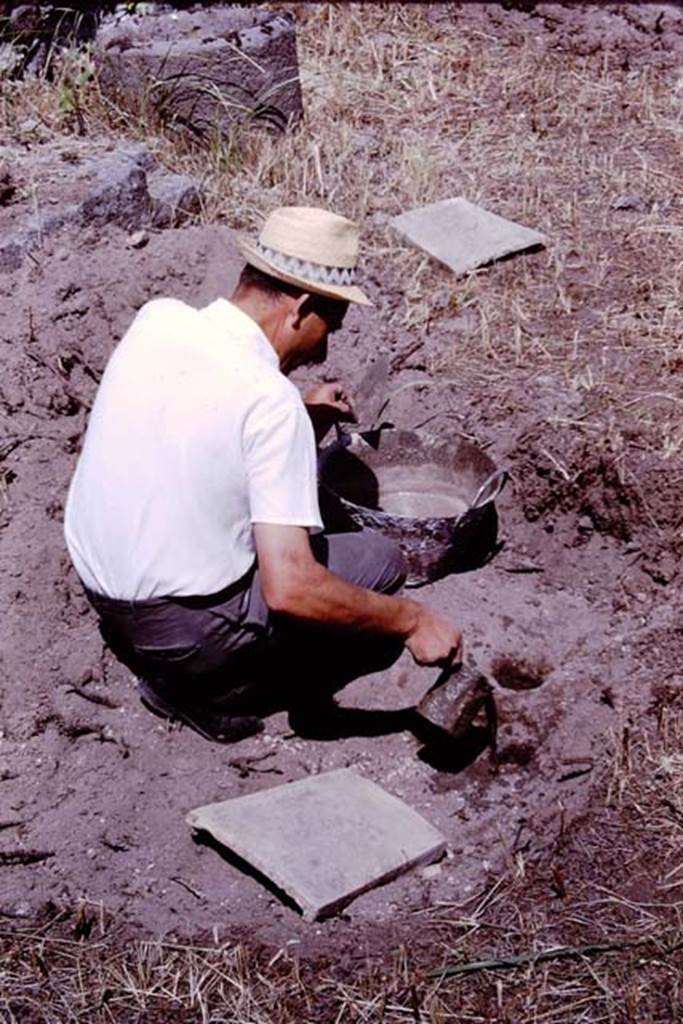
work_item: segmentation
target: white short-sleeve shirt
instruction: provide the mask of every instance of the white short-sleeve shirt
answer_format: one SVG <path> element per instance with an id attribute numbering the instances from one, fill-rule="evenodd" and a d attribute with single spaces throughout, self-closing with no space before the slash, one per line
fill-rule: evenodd
<path id="1" fill-rule="evenodd" d="M 145 305 L 112 355 L 97 393 L 80 458 L 71 484 L 65 514 L 65 536 L 70 556 L 84 585 L 97 593 L 126 600 L 213 594 L 241 578 L 255 562 L 252 523 L 295 525 L 317 530 L 322 527 L 318 503 L 315 442 L 312 424 L 296 387 L 280 372 L 277 355 L 258 325 L 235 305 L 220 299 L 200 311 L 174 299 L 157 299 Z"/>

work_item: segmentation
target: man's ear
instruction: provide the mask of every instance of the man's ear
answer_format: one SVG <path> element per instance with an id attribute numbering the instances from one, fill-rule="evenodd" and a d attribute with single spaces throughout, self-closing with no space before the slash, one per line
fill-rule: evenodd
<path id="1" fill-rule="evenodd" d="M 311 294 L 303 292 L 299 297 L 295 299 L 292 307 L 290 313 L 292 317 L 292 326 L 298 329 L 304 319 L 310 311 L 310 307 Z"/>

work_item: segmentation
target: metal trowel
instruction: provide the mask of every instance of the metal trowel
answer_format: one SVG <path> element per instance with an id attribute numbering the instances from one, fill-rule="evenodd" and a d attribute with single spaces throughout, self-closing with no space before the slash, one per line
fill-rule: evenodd
<path id="1" fill-rule="evenodd" d="M 355 429 L 360 433 L 366 434 L 378 430 L 378 420 L 386 404 L 386 394 L 390 365 L 390 357 L 388 352 L 380 352 L 369 365 L 354 390 L 353 397 L 353 408 L 356 419 Z"/>

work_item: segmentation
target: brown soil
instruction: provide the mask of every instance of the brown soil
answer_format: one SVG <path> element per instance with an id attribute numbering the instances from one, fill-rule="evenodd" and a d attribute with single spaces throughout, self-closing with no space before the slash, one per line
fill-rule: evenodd
<path id="1" fill-rule="evenodd" d="M 270 950 L 288 945 L 304 953 L 346 959 L 353 972 L 353 951 L 394 947 L 426 909 L 458 904 L 493 882 L 522 848 L 544 876 L 542 899 L 551 901 L 564 889 L 559 863 L 566 856 L 585 866 L 577 846 L 569 849 L 572 831 L 591 837 L 603 812 L 596 802 L 596 775 L 604 779 L 610 736 L 621 735 L 624 721 L 655 723 L 680 692 L 681 632 L 675 595 L 679 575 L 680 494 L 672 463 L 638 440 L 642 422 L 634 418 L 627 475 L 607 456 L 605 448 L 571 427 L 553 435 L 553 460 L 547 458 L 550 410 L 553 416 L 577 423 L 590 411 L 592 393 L 578 399 L 559 376 L 539 377 L 530 403 L 527 381 L 512 378 L 504 399 L 492 404 L 484 372 L 472 377 L 466 392 L 442 370 L 432 372 L 440 341 L 456 330 L 445 313 L 418 336 L 419 346 L 374 314 L 353 312 L 335 340 L 328 375 L 358 378 L 358 366 L 381 340 L 393 352 L 393 386 L 408 385 L 392 404 L 393 422 L 410 427 L 429 419 L 441 430 L 473 434 L 514 478 L 497 503 L 504 547 L 486 567 L 430 585 L 416 594 L 463 626 L 468 650 L 498 684 L 498 762 L 494 766 L 479 728 L 450 762 L 436 756 L 386 712 L 416 704 L 436 673 L 415 667 L 406 655 L 388 672 L 352 683 L 340 698 L 345 707 L 369 710 L 353 734 L 329 741 L 303 739 L 291 730 L 284 712 L 268 718 L 265 733 L 233 747 L 213 746 L 186 729 L 169 728 L 140 705 L 129 673 L 105 649 L 62 544 L 62 507 L 99 376 L 117 340 L 142 302 L 161 293 L 199 304 L 229 292 L 237 264 L 225 228 L 195 226 L 154 233 L 140 251 L 126 246 L 126 233 L 117 228 L 63 233 L 51 240 L 20 271 L 0 277 L 0 594 L 2 603 L 0 913 L 9 923 L 43 923 L 51 912 L 99 907 L 127 927 L 151 934 L 246 936 Z M 341 918 L 311 927 L 254 879 L 195 841 L 184 822 L 186 811 L 199 805 L 350 765 L 404 799 L 448 836 L 449 854 L 438 870 L 407 877 L 357 899 Z M 538 45 L 577 47 L 577 53 L 594 53 L 596 42 L 582 13 L 556 4 L 463 6 L 456 12 L 470 32 L 485 26 L 509 41 L 512 54 L 521 32 L 547 33 Z M 629 62 L 669 60 L 679 42 L 665 12 L 653 28 L 647 5 L 602 5 L 629 8 L 612 24 L 621 41 L 609 53 Z M 547 273 L 544 253 L 521 257 L 490 270 L 501 288 L 524 266 L 534 289 Z M 387 259 L 372 268 L 371 290 L 399 293 L 401 284 Z M 593 312 L 603 302 L 629 304 L 633 295 L 593 294 Z M 649 418 L 669 415 L 655 400 Z M 429 389 L 441 372 L 447 389 Z M 554 320 L 534 325 L 552 333 Z"/>
<path id="2" fill-rule="evenodd" d="M 623 570 L 623 541 L 595 528 L 587 542 L 577 530 L 577 512 L 557 516 L 552 534 L 523 516 L 512 488 L 498 503 L 506 547 L 487 567 L 425 587 L 419 594 L 461 624 L 472 656 L 498 680 L 500 767 L 495 775 L 475 746 L 463 759 L 434 770 L 427 749 L 381 712 L 415 704 L 434 680 L 435 672 L 415 667 L 406 654 L 387 674 L 358 680 L 343 693 L 343 705 L 375 711 L 367 723 L 369 733 L 328 742 L 304 740 L 291 733 L 284 713 L 269 718 L 265 734 L 229 748 L 211 745 L 187 730 L 170 730 L 139 705 L 130 676 L 103 647 L 91 612 L 63 548 L 61 522 L 65 494 L 95 386 L 113 344 L 140 303 L 159 291 L 201 302 L 221 229 L 196 227 L 156 234 L 142 252 L 126 247 L 126 236 L 113 228 L 107 239 L 59 238 L 57 252 L 43 251 L 41 263 L 3 282 L 2 330 L 7 341 L 2 392 L 6 415 L 3 581 L 5 598 L 2 718 L 7 771 L 2 786 L 11 825 L 2 836 L 6 850 L 43 851 L 30 869 L 17 861 L 3 868 L 1 904 L 4 913 L 35 913 L 46 900 L 75 902 L 84 897 L 153 930 L 249 926 L 255 937 L 274 942 L 310 938 L 312 930 L 260 886 L 193 841 L 183 817 L 192 806 L 351 764 L 415 806 L 449 836 L 452 856 L 428 885 L 414 876 L 358 899 L 347 915 L 354 927 L 453 893 L 467 894 L 495 869 L 499 831 L 512 836 L 520 818 L 530 818 L 540 839 L 560 796 L 566 808 L 582 810 L 591 776 L 560 782 L 572 757 L 594 762 L 623 702 L 634 697 L 638 677 L 623 636 L 646 643 L 654 628 L 671 628 L 673 611 L 655 600 L 662 587 L 643 575 L 634 607 L 614 610 L 611 581 L 588 598 L 585 582 L 610 581 Z M 515 572 L 529 556 L 543 572 Z M 608 684 L 618 693 L 612 707 L 601 698 Z M 344 924 L 328 924 L 312 931 L 330 935 Z M 553 668 L 544 660 L 550 643 Z"/>

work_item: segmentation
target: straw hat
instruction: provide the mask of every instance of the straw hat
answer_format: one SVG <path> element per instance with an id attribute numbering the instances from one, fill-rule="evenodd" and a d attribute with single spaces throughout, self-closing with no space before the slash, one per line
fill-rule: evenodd
<path id="1" fill-rule="evenodd" d="M 363 291 L 354 284 L 354 274 L 358 253 L 359 228 L 355 223 L 343 217 L 322 209 L 307 207 L 284 207 L 275 210 L 267 217 L 257 241 L 241 236 L 237 240 L 240 251 L 248 263 L 267 274 L 308 291 L 335 299 L 367 305 L 372 304 Z"/>

